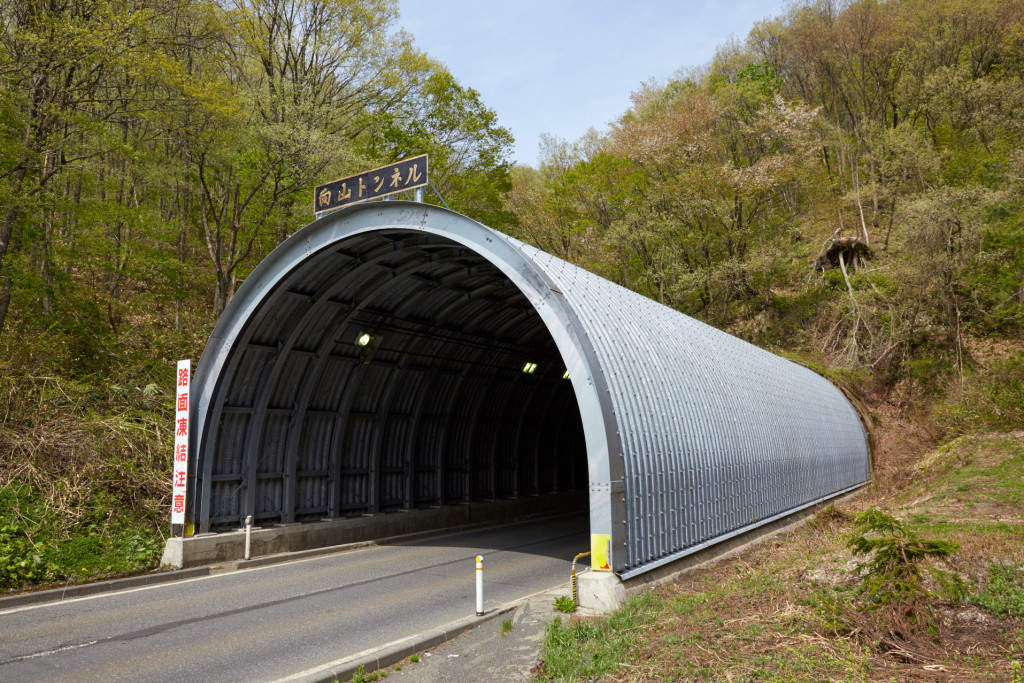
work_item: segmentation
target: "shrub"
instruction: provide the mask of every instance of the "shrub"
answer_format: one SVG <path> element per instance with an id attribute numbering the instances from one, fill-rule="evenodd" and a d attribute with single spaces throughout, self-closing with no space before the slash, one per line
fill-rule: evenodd
<path id="1" fill-rule="evenodd" d="M 875 604 L 882 605 L 894 602 L 912 602 L 925 594 L 920 563 L 924 559 L 930 557 L 946 557 L 955 553 L 958 547 L 955 543 L 939 540 L 923 540 L 908 530 L 901 522 L 875 508 L 871 508 L 854 517 L 856 531 L 849 536 L 847 544 L 856 554 L 874 555 L 867 564 L 862 591 Z"/>

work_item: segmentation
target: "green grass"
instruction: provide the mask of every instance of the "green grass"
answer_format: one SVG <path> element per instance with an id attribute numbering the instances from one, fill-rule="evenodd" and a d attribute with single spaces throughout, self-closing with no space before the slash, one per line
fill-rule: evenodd
<path id="1" fill-rule="evenodd" d="M 630 599 L 623 608 L 604 621 L 575 620 L 565 623 L 559 618 L 549 626 L 544 640 L 543 673 L 548 680 L 565 681 L 593 680 L 620 669 L 644 680 L 715 680 L 754 681 L 795 680 L 816 681 L 863 669 L 864 650 L 849 644 L 823 650 L 817 640 L 800 638 L 814 633 L 817 620 L 810 614 L 788 613 L 781 618 L 744 618 L 741 610 L 762 611 L 762 603 L 781 588 L 775 572 L 738 565 L 694 593 L 680 595 L 667 591 L 649 592 Z M 752 590 L 760 597 L 753 609 L 748 594 Z"/>
<path id="2" fill-rule="evenodd" d="M 1008 616 L 1024 618 L 1024 567 L 994 563 L 989 566 L 988 574 L 984 586 L 969 598 L 971 602 L 998 616 Z"/>
<path id="3" fill-rule="evenodd" d="M 363 665 L 359 665 L 355 674 L 351 680 L 351 683 L 370 683 L 379 679 L 387 677 L 387 672 L 384 671 L 367 673 Z"/>
<path id="4" fill-rule="evenodd" d="M 150 525 L 112 514 L 110 508 L 104 509 L 104 497 L 97 494 L 95 504 L 85 509 L 81 517 L 69 526 L 57 513 L 47 506 L 39 493 L 29 486 L 8 484 L 0 487 L 0 589 L 21 587 L 27 583 L 80 582 L 90 579 L 134 572 L 142 568 L 155 566 L 162 552 L 163 541 Z"/>
<path id="5" fill-rule="evenodd" d="M 1024 470 L 1024 448 L 1015 440 L 1002 441 L 988 440 L 983 442 L 987 459 L 1003 459 L 999 464 L 987 465 L 974 464 L 971 454 L 964 457 L 961 464 L 954 462 L 944 463 L 945 482 L 936 493 L 937 497 L 962 502 L 980 502 L 999 503 L 1024 507 L 1024 481 L 1018 474 Z"/>
<path id="6" fill-rule="evenodd" d="M 607 620 L 593 621 L 574 619 L 564 622 L 560 616 L 548 625 L 543 641 L 544 653 L 544 674 L 558 681 L 569 681 L 593 679 L 616 669 L 621 661 L 625 661 L 631 656 L 638 641 L 635 629 L 651 624 L 660 612 L 661 604 L 652 592 L 629 598 L 621 609 L 613 613 Z"/>
<path id="7" fill-rule="evenodd" d="M 938 520 L 924 524 L 909 525 L 916 531 L 930 534 L 945 538 L 950 538 L 960 535 L 984 534 L 992 533 L 1012 539 L 1024 539 L 1024 528 L 1020 525 L 995 520 L 991 521 L 975 520 L 962 522 L 943 520 Z"/>
<path id="8" fill-rule="evenodd" d="M 552 605 L 559 611 L 565 613 L 570 613 L 576 610 L 577 606 L 574 600 L 568 596 L 558 596 Z"/>

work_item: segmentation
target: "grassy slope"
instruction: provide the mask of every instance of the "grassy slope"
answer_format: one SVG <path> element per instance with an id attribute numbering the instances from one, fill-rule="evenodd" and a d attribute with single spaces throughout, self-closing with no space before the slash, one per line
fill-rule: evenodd
<path id="1" fill-rule="evenodd" d="M 170 444 L 168 440 L 170 400 L 155 384 L 145 387 L 104 383 L 86 383 L 54 377 L 17 376 L 0 372 L 0 590 L 59 586 L 131 574 L 155 568 L 161 556 L 169 485 Z"/>
<path id="2" fill-rule="evenodd" d="M 812 523 L 770 541 L 749 552 L 635 598 L 606 621 L 571 620 L 553 625 L 546 636 L 542 677 L 552 680 L 666 680 L 753 681 L 1024 680 L 1024 569 L 1015 572 L 999 568 L 1009 563 L 1024 567 L 1024 431 L 962 437 L 932 451 L 914 465 L 890 469 L 873 488 L 837 509 L 819 514 Z M 929 579 L 930 594 L 918 609 L 932 616 L 932 626 L 889 610 L 866 611 L 859 593 L 859 563 L 846 547 L 850 515 L 874 505 L 906 521 L 919 536 L 956 541 L 961 550 L 940 567 L 961 577 L 967 583 L 968 594 L 960 601 Z"/>
<path id="3" fill-rule="evenodd" d="M 151 571 L 158 567 L 169 517 L 175 359 L 199 358 L 214 320 L 204 303 L 210 292 L 182 290 L 181 326 L 175 329 L 173 305 L 143 293 L 133 297 L 116 332 L 96 315 L 98 292 L 82 289 L 57 300 L 60 309 L 54 319 L 11 319 L 0 340 L 0 591 L 46 588 Z"/>

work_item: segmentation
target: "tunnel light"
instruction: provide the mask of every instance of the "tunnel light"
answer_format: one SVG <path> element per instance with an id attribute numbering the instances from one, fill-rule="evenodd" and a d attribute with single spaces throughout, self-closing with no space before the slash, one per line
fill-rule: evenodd
<path id="1" fill-rule="evenodd" d="M 570 374 L 568 370 L 566 370 L 563 375 L 563 379 L 571 379 Z"/>
<path id="2" fill-rule="evenodd" d="M 528 362 L 523 365 L 522 372 L 528 374 L 534 374 L 537 368 L 539 366 L 535 363 Z"/>
<path id="3" fill-rule="evenodd" d="M 359 346 L 364 347 L 368 345 L 372 339 L 370 334 L 364 333 L 357 338 L 356 343 Z"/>

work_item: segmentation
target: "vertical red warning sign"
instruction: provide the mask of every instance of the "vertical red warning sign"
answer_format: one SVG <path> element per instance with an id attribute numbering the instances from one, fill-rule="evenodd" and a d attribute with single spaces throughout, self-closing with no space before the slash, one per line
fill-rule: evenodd
<path id="1" fill-rule="evenodd" d="M 188 466 L 189 420 L 191 364 L 190 360 L 182 360 L 177 363 L 174 432 L 171 525 L 184 525 L 185 517 L 186 485 Z"/>

